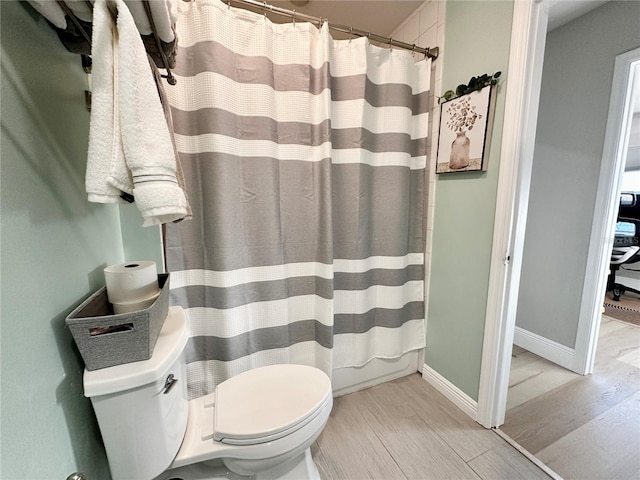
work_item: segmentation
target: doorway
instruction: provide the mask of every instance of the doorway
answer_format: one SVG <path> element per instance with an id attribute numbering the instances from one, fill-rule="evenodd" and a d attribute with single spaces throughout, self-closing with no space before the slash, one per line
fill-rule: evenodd
<path id="1" fill-rule="evenodd" d="M 619 85 L 611 85 L 612 72 L 599 66 L 608 62 L 613 63 L 615 54 L 605 48 L 594 52 L 592 45 L 596 36 L 592 27 L 603 22 L 611 22 L 616 18 L 601 11 L 615 10 L 613 3 L 609 3 L 547 34 L 536 134 L 527 210 L 527 218 L 516 316 L 515 343 L 529 351 L 582 375 L 591 373 L 599 319 L 603 303 L 618 204 L 620 182 L 624 168 L 633 105 L 629 102 L 624 111 L 611 111 L 610 115 L 623 116 L 625 122 L 609 132 L 622 147 L 612 154 L 603 152 L 611 91 L 632 93 L 632 75 Z"/>
<path id="2" fill-rule="evenodd" d="M 571 372 L 572 363 L 562 368 L 554 363 L 554 351 L 546 358 L 545 351 L 539 356 L 514 345 L 505 423 L 500 430 L 564 478 L 631 478 L 640 468 L 637 452 L 640 448 L 640 428 L 637 405 L 640 394 L 640 365 L 636 358 L 640 351 L 640 327 L 600 315 L 604 296 L 598 296 L 601 300 L 587 318 L 595 324 L 587 326 L 600 332 L 592 347 L 595 364 L 592 359 L 586 376 Z M 612 100 L 608 118 L 624 117 L 619 130 L 608 128 L 608 135 L 622 148 L 615 154 L 603 158 L 601 172 L 612 172 L 598 185 L 602 195 L 614 208 L 613 219 L 617 217 L 621 181 L 625 170 L 625 162 L 629 156 L 627 147 L 631 122 L 637 109 L 634 101 L 622 106 L 623 112 Z M 637 51 L 626 83 L 614 77 L 612 88 L 622 92 L 631 92 L 630 99 L 637 98 L 640 63 L 640 50 Z M 599 252 L 601 257 L 610 258 L 612 244 L 604 237 L 592 236 L 590 250 Z M 544 123 L 549 111 L 548 103 L 542 97 L 538 125 Z M 604 219 L 596 215 L 592 220 L 594 229 L 599 229 Z M 557 34 L 548 41 L 547 48 L 554 48 L 558 38 Z M 543 83 L 542 96 L 549 95 L 549 83 Z M 546 67 L 546 74 L 553 74 L 553 59 Z M 550 315 L 545 309 L 540 309 L 536 315 Z M 522 277 L 526 277 L 528 268 L 525 260 Z M 540 181 L 540 175 L 534 175 L 531 182 Z M 544 138 L 544 130 L 538 129 L 538 135 Z M 537 198 L 532 192 L 530 202 Z M 524 295 L 521 284 L 520 299 Z M 518 316 L 523 306 L 519 303 Z M 535 164 L 538 152 L 536 148 Z"/>
<path id="3" fill-rule="evenodd" d="M 515 325 L 529 193 L 537 119 L 543 57 L 546 40 L 549 2 L 515 2 L 513 33 L 509 73 L 510 81 L 507 87 L 507 104 L 512 106 L 505 113 L 505 127 L 503 133 L 502 155 L 501 176 L 505 178 L 498 186 L 498 202 L 508 214 L 496 219 L 492 266 L 478 407 L 478 421 L 486 427 L 500 426 L 504 421 L 511 349 Z M 617 55 L 607 123 L 603 154 L 600 159 L 595 204 L 595 217 L 588 236 L 588 254 L 586 270 L 597 274 L 584 275 L 583 292 L 579 307 L 581 328 L 576 333 L 573 352 L 578 371 L 585 374 L 592 370 L 599 318 L 606 282 L 607 267 L 613 239 L 613 228 L 617 203 L 614 199 L 620 186 L 620 157 L 627 140 L 620 138 L 619 132 L 628 130 L 628 106 L 631 101 L 631 91 L 627 86 L 640 56 L 640 50 Z"/>

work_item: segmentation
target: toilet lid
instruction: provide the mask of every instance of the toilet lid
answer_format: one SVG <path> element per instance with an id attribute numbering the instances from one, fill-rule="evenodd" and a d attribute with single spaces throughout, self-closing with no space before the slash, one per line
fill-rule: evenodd
<path id="1" fill-rule="evenodd" d="M 217 386 L 215 393 L 214 439 L 223 443 L 241 445 L 261 443 L 279 438 L 298 429 L 317 414 L 332 394 L 330 381 L 326 374 L 317 368 L 301 365 L 286 365 L 267 366 L 246 371 L 223 382 Z"/>

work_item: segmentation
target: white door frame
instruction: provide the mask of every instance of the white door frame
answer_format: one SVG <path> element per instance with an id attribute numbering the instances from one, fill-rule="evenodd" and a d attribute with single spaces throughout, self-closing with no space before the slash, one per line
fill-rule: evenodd
<path id="1" fill-rule="evenodd" d="M 640 47 L 631 51 L 616 56 L 600 173 L 598 183 L 594 216 L 591 233 L 576 341 L 574 370 L 584 374 L 589 374 L 593 372 L 603 299 L 605 295 L 611 251 L 613 247 L 614 228 L 619 208 L 619 195 L 627 155 L 632 117 L 632 106 L 634 91 L 634 85 L 640 63 Z"/>
<path id="2" fill-rule="evenodd" d="M 488 429 L 504 423 L 510 364 L 516 312 L 528 202 L 544 50 L 548 18 L 547 5 L 543 2 L 529 0 L 514 2 L 503 132 L 493 239 L 478 400 L 477 421 Z"/>
<path id="3" fill-rule="evenodd" d="M 504 423 L 511 355 L 522 261 L 541 82 L 549 9 L 558 0 L 514 1 L 514 6 L 502 144 L 492 251 L 477 413 L 476 421 L 488 428 L 496 427 Z M 605 294 L 607 256 L 603 241 L 610 249 L 617 205 L 613 200 L 612 189 L 618 190 L 621 178 L 618 162 L 627 142 L 618 135 L 625 121 L 631 121 L 621 113 L 631 100 L 630 92 L 623 88 L 613 88 L 612 92 L 597 200 L 599 217 L 594 218 L 587 271 L 602 273 L 585 279 L 575 353 L 580 353 L 583 359 L 578 366 L 583 373 L 592 371 L 599 323 L 593 319 L 600 314 L 597 305 Z M 627 85 L 634 58 L 630 52 L 617 57 L 613 85 Z"/>

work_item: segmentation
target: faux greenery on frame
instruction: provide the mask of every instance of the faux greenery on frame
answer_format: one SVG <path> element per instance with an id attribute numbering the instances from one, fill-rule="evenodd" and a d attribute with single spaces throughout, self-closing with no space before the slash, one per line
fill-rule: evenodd
<path id="1" fill-rule="evenodd" d="M 481 90 L 485 87 L 491 85 L 496 85 L 501 74 L 501 70 L 491 75 L 485 74 L 472 77 L 467 84 L 461 84 L 457 86 L 455 92 L 451 90 L 446 91 L 439 99 L 439 103 L 453 99 L 457 97 L 465 95 L 472 92 Z"/>

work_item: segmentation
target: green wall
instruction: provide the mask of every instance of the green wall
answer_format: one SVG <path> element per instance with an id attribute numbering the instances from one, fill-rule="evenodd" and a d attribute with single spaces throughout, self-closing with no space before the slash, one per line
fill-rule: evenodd
<path id="1" fill-rule="evenodd" d="M 503 73 L 498 92 L 493 133 L 487 172 L 469 172 L 437 176 L 427 331 L 426 364 L 475 400 L 478 396 L 479 381 L 493 231 L 504 106 L 513 5 L 512 1 L 476 1 L 447 1 L 443 55 L 443 90 L 454 89 L 459 83 L 467 83 L 471 76 L 499 71 Z"/>
<path id="2" fill-rule="evenodd" d="M 109 478 L 107 463 L 90 402 L 82 396 L 82 363 L 64 320 L 67 314 L 92 292 L 102 286 L 104 266 L 124 260 L 118 207 L 89 204 L 83 191 L 89 117 L 84 105 L 84 91 L 87 86 L 86 76 L 81 68 L 80 57 L 65 50 L 52 30 L 27 7 L 21 3 L 2 1 L 1 6 L 1 213 L 0 217 L 1 263 L 1 456 L 0 479 L 64 479 L 74 471 L 82 471 L 92 480 Z"/>
<path id="3" fill-rule="evenodd" d="M 141 226 L 143 219 L 137 207 L 133 204 L 123 204 L 119 206 L 120 222 L 125 261 L 131 261 L 150 260 L 155 261 L 159 272 L 164 271 L 164 257 L 162 249 L 162 242 L 161 227 L 155 226 L 142 228 Z"/>

